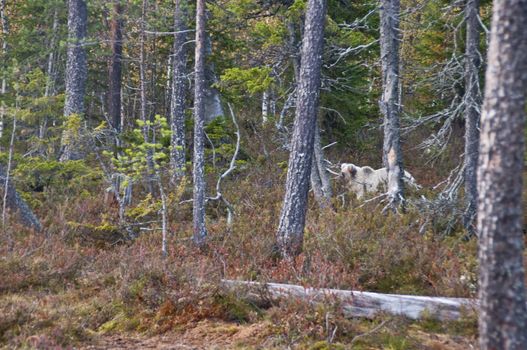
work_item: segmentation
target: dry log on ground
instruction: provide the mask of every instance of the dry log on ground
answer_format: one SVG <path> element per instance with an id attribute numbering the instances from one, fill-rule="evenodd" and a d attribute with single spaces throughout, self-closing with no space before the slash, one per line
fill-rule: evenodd
<path id="1" fill-rule="evenodd" d="M 475 299 L 418 296 L 374 293 L 369 292 L 308 288 L 296 285 L 252 282 L 231 280 L 222 280 L 223 286 L 242 293 L 249 298 L 260 301 L 274 301 L 284 298 L 298 298 L 310 302 L 334 301 L 340 303 L 343 312 L 346 317 L 360 317 L 373 318 L 376 314 L 383 313 L 407 317 L 411 319 L 419 319 L 424 316 L 440 320 L 457 320 L 464 316 L 471 316 L 476 315 L 477 303 Z"/>

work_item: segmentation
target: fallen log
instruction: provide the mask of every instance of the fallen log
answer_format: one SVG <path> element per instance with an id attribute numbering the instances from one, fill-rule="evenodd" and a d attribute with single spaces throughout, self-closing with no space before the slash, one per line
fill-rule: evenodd
<path id="1" fill-rule="evenodd" d="M 442 320 L 457 320 L 464 316 L 475 316 L 477 308 L 477 303 L 476 299 L 417 296 L 408 295 L 386 294 L 368 292 L 327 289 L 307 288 L 296 285 L 252 282 L 233 280 L 222 280 L 223 286 L 232 290 L 242 292 L 249 298 L 260 301 L 275 301 L 285 298 L 296 298 L 315 303 L 333 300 L 339 302 L 346 317 L 359 317 L 372 318 L 381 313 L 407 317 L 415 320 L 426 317 Z"/>

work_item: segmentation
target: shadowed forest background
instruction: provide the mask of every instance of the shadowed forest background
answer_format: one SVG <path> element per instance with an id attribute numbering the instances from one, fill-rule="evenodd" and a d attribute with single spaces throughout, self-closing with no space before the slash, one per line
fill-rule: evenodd
<path id="1" fill-rule="evenodd" d="M 372 319 L 347 318 L 335 300 L 318 303 L 293 299 L 257 301 L 225 287 L 221 279 L 283 283 L 314 287 L 413 295 L 476 298 L 478 286 L 478 241 L 465 190 L 467 109 L 481 110 L 492 1 L 452 1 L 402 0 L 399 27 L 399 80 L 395 105 L 399 110 L 402 163 L 422 188 L 404 188 L 404 209 L 386 210 L 388 199 L 375 192 L 357 200 L 340 173 L 341 163 L 383 168 L 383 114 L 378 104 L 383 95 L 379 3 L 367 0 L 328 0 L 325 22 L 320 97 L 314 143 L 322 158 L 314 157 L 308 206 L 301 254 L 283 260 L 277 238 L 291 147 L 307 0 L 215 0 L 206 3 L 203 106 L 204 130 L 203 147 L 206 239 L 196 247 L 196 230 L 193 226 L 193 176 L 195 137 L 195 2 L 182 0 L 53 0 L 1 1 L 2 27 L 0 62 L 0 156 L 3 205 L 0 244 L 0 348 L 85 348 L 396 349 L 465 349 L 477 347 L 477 319 L 472 315 L 443 323 L 425 315 L 418 321 L 382 314 Z M 467 48 L 467 7 L 469 3 L 476 6 L 478 33 L 475 56 Z M 322 187 L 316 188 L 316 175 Z"/>

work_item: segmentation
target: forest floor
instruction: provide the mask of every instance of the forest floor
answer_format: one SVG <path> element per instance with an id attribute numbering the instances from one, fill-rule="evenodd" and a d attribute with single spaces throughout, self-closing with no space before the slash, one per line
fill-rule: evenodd
<path id="1" fill-rule="evenodd" d="M 416 348 L 423 349 L 438 350 L 442 349 L 461 350 L 476 349 L 474 338 L 422 331 L 418 325 L 409 328 L 408 332 L 402 340 L 393 335 L 391 339 L 384 333 L 368 335 L 371 339 L 347 344 L 341 343 L 330 343 L 322 341 L 294 345 L 280 344 L 279 334 L 273 334 L 272 325 L 267 321 L 249 324 L 240 324 L 214 320 L 205 320 L 197 323 L 186 325 L 185 329 L 151 337 L 124 334 L 101 337 L 92 344 L 85 346 L 80 346 L 79 349 L 94 350 L 108 349 L 112 350 L 123 349 L 167 349 L 179 350 L 224 349 L 271 349 L 294 348 L 317 350 L 328 349 L 379 349 L 402 349 L 413 348 L 417 344 Z M 382 344 L 383 340 L 387 343 Z"/>
<path id="2" fill-rule="evenodd" d="M 46 230 L 45 234 L 30 232 L 12 222 L 0 235 L 0 310 L 0 349 L 290 349 L 309 350 L 374 349 L 401 350 L 405 349 L 462 350 L 477 348 L 477 321 L 473 319 L 442 323 L 426 318 L 418 322 L 380 314 L 375 320 L 346 319 L 336 303 L 313 304 L 286 299 L 269 305 L 257 305 L 223 288 L 220 282 L 222 278 L 264 282 L 290 283 L 304 286 L 403 294 L 454 297 L 475 297 L 477 281 L 477 240 L 465 240 L 458 222 L 450 234 L 443 234 L 452 224 L 444 212 L 427 211 L 415 200 L 405 215 L 381 215 L 379 204 L 360 205 L 347 195 L 335 198 L 332 209 L 321 210 L 311 199 L 307 218 L 303 253 L 295 261 L 283 261 L 276 256 L 275 231 L 280 212 L 285 170 L 278 165 L 287 158 L 283 155 L 258 167 L 250 167 L 234 181 L 225 183 L 224 193 L 237 208 L 232 226 L 227 224 L 222 204 L 212 203 L 207 207 L 208 249 L 198 250 L 190 243 L 192 206 L 180 203 L 181 195 L 170 196 L 168 256 L 160 256 L 161 232 L 156 228 L 158 203 L 149 196 L 127 210 L 130 223 L 154 222 L 132 240 L 118 223 L 118 209 L 102 183 L 64 187 L 62 183 L 31 196 Z M 425 189 L 408 197 L 418 199 L 446 174 L 437 174 L 437 169 L 412 168 L 412 173 Z M 342 185 L 335 183 L 335 193 L 343 193 Z"/>
<path id="3" fill-rule="evenodd" d="M 20 240 L 8 251 L 3 250 L 0 264 L 0 348 L 12 349 L 281 349 L 317 350 L 334 349 L 401 349 L 463 350 L 476 348 L 476 323 L 473 318 L 454 322 L 440 322 L 425 318 L 418 322 L 399 317 L 380 315 L 374 320 L 344 318 L 337 304 L 312 304 L 298 300 L 284 300 L 266 305 L 256 305 L 222 288 L 217 277 L 213 259 L 206 255 L 200 257 L 191 249 L 173 249 L 173 254 L 163 260 L 157 252 L 157 241 L 145 237 L 128 246 L 124 245 L 106 249 L 67 244 L 58 239 L 31 236 Z"/>

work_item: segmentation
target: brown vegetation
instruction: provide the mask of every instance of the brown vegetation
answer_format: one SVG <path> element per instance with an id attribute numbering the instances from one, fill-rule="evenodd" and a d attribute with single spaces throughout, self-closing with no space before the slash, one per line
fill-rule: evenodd
<path id="1" fill-rule="evenodd" d="M 286 153 L 276 152 L 272 157 L 243 170 L 234 181 L 226 182 L 225 195 L 237 206 L 233 227 L 228 227 L 222 206 L 213 204 L 208 207 L 210 237 L 206 251 L 196 251 L 191 242 L 191 206 L 186 204 L 172 206 L 168 256 L 161 257 L 161 233 L 156 230 L 143 232 L 133 241 L 117 225 L 117 207 L 103 204 L 111 200 L 98 188 L 76 188 L 66 195 L 50 187 L 40 198 L 46 228 L 45 234 L 30 233 L 15 225 L 9 227 L 1 240 L 12 242 L 1 246 L 0 275 L 0 340 L 4 347 L 45 347 L 91 344 L 100 348 L 112 348 L 110 343 L 120 337 L 125 347 L 133 348 L 134 339 L 149 346 L 158 338 L 161 349 L 164 339 L 177 335 L 178 344 L 188 344 L 195 348 L 247 347 L 325 349 L 328 339 L 333 343 L 350 344 L 353 338 L 374 328 L 386 317 L 371 321 L 345 319 L 336 305 L 309 305 L 296 301 L 283 301 L 276 305 L 254 305 L 220 288 L 220 278 L 283 282 L 320 287 L 441 296 L 472 297 L 475 291 L 476 269 L 475 242 L 462 240 L 458 235 L 443 237 L 433 233 L 441 228 L 432 226 L 423 234 L 419 233 L 420 217 L 413 208 L 405 215 L 381 215 L 375 202 L 361 208 L 347 195 L 344 207 L 338 198 L 334 199 L 334 209 L 320 210 L 312 200 L 308 215 L 304 252 L 292 262 L 281 261 L 274 245 L 285 171 L 277 165 Z M 429 349 L 455 349 L 474 339 L 475 320 L 448 325 L 427 321 L 416 323 L 394 318 L 375 335 L 354 340 L 365 348 L 422 348 L 420 344 L 430 343 Z M 144 203 L 136 203 L 128 212 L 147 211 Z M 462 338 L 432 334 L 453 332 L 469 336 Z M 245 148 L 250 153 L 259 144 Z"/>

